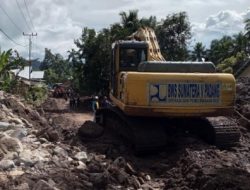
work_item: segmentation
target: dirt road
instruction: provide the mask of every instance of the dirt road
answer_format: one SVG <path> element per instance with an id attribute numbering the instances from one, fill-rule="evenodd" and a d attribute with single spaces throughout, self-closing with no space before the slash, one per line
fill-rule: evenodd
<path id="1" fill-rule="evenodd" d="M 105 134 L 99 138 L 95 139 L 82 139 L 77 141 L 77 146 L 86 148 L 87 154 L 102 155 L 106 158 L 99 163 L 105 162 L 110 163 L 117 162 L 117 159 L 121 159 L 119 166 L 115 165 L 115 172 L 102 169 L 102 173 L 109 176 L 104 180 L 106 185 L 104 189 L 107 187 L 116 189 L 121 186 L 120 189 L 132 187 L 135 189 L 143 188 L 141 189 L 249 189 L 250 185 L 250 134 L 246 129 L 241 128 L 243 131 L 240 144 L 236 147 L 229 150 L 222 150 L 206 143 L 202 140 L 191 134 L 183 134 L 178 137 L 177 141 L 178 143 L 157 154 L 153 153 L 143 157 L 137 157 L 132 154 L 131 151 L 124 146 L 119 139 L 109 134 Z M 78 128 L 81 124 L 87 120 L 92 120 L 94 116 L 89 112 L 85 112 L 84 109 L 78 110 L 68 110 L 68 103 L 63 100 L 55 99 L 54 102 L 58 110 L 51 111 L 50 116 L 55 124 L 60 126 L 64 129 Z M 131 166 L 130 171 L 126 166 Z"/>

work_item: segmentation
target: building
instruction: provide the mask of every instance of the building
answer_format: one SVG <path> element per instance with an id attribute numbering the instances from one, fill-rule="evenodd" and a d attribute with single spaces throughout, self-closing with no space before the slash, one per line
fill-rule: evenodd
<path id="1" fill-rule="evenodd" d="M 21 70 L 17 69 L 11 70 L 12 74 L 13 72 L 14 74 L 15 75 L 25 80 L 25 79 L 28 80 L 29 80 L 29 66 L 25 66 L 23 70 L 19 71 Z M 44 71 L 32 71 L 30 75 L 31 82 L 32 81 L 42 81 L 44 76 Z"/>

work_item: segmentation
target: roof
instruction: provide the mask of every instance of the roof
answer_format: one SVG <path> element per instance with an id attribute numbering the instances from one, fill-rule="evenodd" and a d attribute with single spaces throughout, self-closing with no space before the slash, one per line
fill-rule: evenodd
<path id="1" fill-rule="evenodd" d="M 25 66 L 27 67 L 24 67 L 24 69 L 20 71 L 21 70 L 17 69 L 11 70 L 14 74 L 20 77 L 27 79 L 29 79 L 29 66 Z M 44 75 L 44 71 L 32 71 L 30 76 L 32 80 L 33 79 L 43 79 Z"/>

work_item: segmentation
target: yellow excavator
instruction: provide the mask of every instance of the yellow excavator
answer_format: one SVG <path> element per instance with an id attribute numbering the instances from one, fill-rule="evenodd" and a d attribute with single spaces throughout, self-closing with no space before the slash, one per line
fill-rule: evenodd
<path id="1" fill-rule="evenodd" d="M 235 92 L 236 83 L 233 74 L 227 74 L 217 73 L 214 64 L 210 62 L 170 62 L 165 60 L 161 53 L 154 30 L 148 27 L 141 28 L 125 40 L 117 41 L 112 44 L 112 56 L 110 86 L 110 98 L 113 105 L 109 107 L 99 109 L 96 113 L 96 122 L 102 126 L 111 128 L 124 138 L 128 142 L 132 144 L 136 151 L 142 151 L 165 146 L 167 140 L 166 129 L 176 124 L 181 120 L 187 125 L 192 125 L 195 123 L 200 131 L 212 142 L 220 147 L 227 147 L 235 145 L 239 140 L 240 134 L 236 124 L 226 116 L 231 116 L 234 108 Z"/>

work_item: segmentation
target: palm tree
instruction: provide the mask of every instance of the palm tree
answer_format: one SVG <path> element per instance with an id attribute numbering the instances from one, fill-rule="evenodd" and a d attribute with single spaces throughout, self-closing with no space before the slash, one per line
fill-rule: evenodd
<path id="1" fill-rule="evenodd" d="M 135 32 L 139 27 L 138 10 L 130 10 L 128 14 L 125 12 L 124 11 L 120 13 L 121 19 L 121 23 L 123 27 L 123 28 L 128 29 L 132 32 Z"/>
<path id="2" fill-rule="evenodd" d="M 155 29 L 157 24 L 157 20 L 155 16 L 151 16 L 148 18 L 143 18 L 139 20 L 141 21 L 139 21 L 141 26 L 144 27 L 146 26 L 151 28 Z"/>
<path id="3" fill-rule="evenodd" d="M 238 34 L 233 36 L 234 40 L 233 38 L 234 44 L 234 54 L 238 54 L 237 53 L 242 51 L 246 52 L 247 44 L 247 39 L 245 35 L 241 32 Z"/>
<path id="4" fill-rule="evenodd" d="M 202 57 L 203 59 L 206 55 L 205 46 L 202 46 L 204 45 L 200 42 L 197 42 L 194 47 L 194 49 L 192 53 L 192 60 L 195 61 L 202 61 Z"/>

